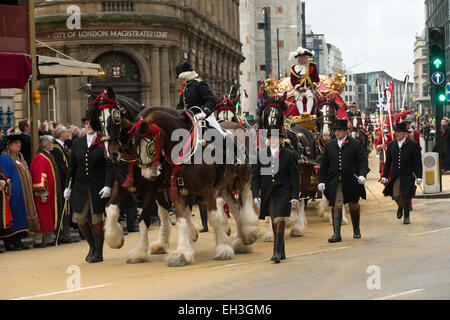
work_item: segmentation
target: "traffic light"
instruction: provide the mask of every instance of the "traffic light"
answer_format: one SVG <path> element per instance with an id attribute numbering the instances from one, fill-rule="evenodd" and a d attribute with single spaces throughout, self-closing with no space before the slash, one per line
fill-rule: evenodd
<path id="1" fill-rule="evenodd" d="M 446 66 L 445 43 L 445 28 L 429 28 L 428 32 L 429 48 L 429 56 L 431 91 L 432 106 L 433 104 L 436 108 L 437 113 L 442 109 L 446 102 L 445 85 L 446 87 Z"/>

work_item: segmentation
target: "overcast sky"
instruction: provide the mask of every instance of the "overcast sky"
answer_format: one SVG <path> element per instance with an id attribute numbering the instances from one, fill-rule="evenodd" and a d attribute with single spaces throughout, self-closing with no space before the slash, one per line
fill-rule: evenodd
<path id="1" fill-rule="evenodd" d="M 356 73 L 382 70 L 402 81 L 408 71 L 411 81 L 413 81 L 414 72 L 413 63 L 413 47 L 416 34 L 421 34 L 425 27 L 424 0 L 306 0 L 306 24 L 311 25 L 313 33 L 325 35 L 326 42 L 339 47 L 342 51 L 344 63 L 348 68 L 365 61 L 362 65 L 351 69 Z"/>

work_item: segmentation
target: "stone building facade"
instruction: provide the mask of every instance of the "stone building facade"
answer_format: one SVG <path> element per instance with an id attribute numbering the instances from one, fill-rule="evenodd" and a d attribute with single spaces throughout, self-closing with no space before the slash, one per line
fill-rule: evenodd
<path id="1" fill-rule="evenodd" d="M 190 62 L 203 79 L 207 81 L 218 99 L 224 95 L 231 84 L 239 82 L 239 66 L 244 60 L 241 49 L 239 26 L 239 0 L 162 0 L 158 1 L 146 0 L 121 1 L 111 0 L 98 1 L 78 0 L 75 7 L 73 1 L 54 1 L 36 0 L 36 38 L 41 42 L 59 51 L 55 52 L 42 45 L 38 45 L 38 54 L 65 58 L 63 54 L 80 61 L 99 63 L 102 67 L 101 76 L 87 79 L 87 77 L 40 80 L 39 87 L 41 94 L 41 119 L 49 119 L 59 122 L 67 122 L 79 124 L 89 102 L 87 96 L 78 89 L 89 80 L 95 92 L 101 91 L 108 86 L 114 87 L 115 91 L 148 106 L 160 106 L 175 107 L 178 101 L 178 89 L 182 84 L 176 79 L 175 66 L 182 60 Z M 79 30 L 76 25 L 78 13 L 80 17 Z"/>

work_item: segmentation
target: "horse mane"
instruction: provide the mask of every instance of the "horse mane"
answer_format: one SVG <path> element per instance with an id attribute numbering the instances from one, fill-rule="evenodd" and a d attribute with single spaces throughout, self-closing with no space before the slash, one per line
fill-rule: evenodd
<path id="1" fill-rule="evenodd" d="M 120 105 L 124 106 L 125 108 L 130 109 L 136 114 L 137 114 L 143 110 L 143 109 L 142 105 L 135 101 L 125 96 L 118 94 L 116 94 L 116 98 Z"/>
<path id="2" fill-rule="evenodd" d="M 177 110 L 172 108 L 164 107 L 148 107 L 138 114 L 137 119 L 142 118 L 144 121 L 150 117 L 151 117 L 150 123 L 151 122 L 160 126 L 160 123 L 165 120 L 167 120 L 169 125 L 173 126 L 175 128 L 180 128 L 180 122 L 186 123 L 186 128 L 189 126 L 182 114 Z"/>

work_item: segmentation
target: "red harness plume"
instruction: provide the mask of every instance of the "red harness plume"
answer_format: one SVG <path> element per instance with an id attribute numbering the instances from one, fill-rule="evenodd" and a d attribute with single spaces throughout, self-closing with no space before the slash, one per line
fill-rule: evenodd
<path id="1" fill-rule="evenodd" d="M 93 104 L 94 108 L 96 104 L 99 99 L 102 98 L 111 103 L 109 104 L 98 106 L 98 110 L 101 110 L 114 107 L 118 105 L 117 102 L 111 99 L 106 96 L 107 92 L 105 91 L 104 91 L 94 100 Z"/>
<path id="2" fill-rule="evenodd" d="M 217 108 L 220 110 L 225 110 L 223 111 L 231 110 L 235 110 L 236 108 L 235 104 L 233 103 L 229 97 L 226 97 L 222 102 L 216 105 L 216 109 Z M 224 106 L 228 101 L 231 105 L 231 107 L 226 107 Z"/>

